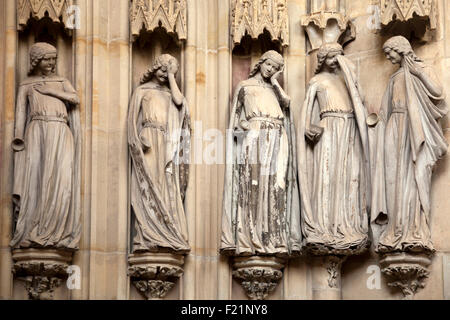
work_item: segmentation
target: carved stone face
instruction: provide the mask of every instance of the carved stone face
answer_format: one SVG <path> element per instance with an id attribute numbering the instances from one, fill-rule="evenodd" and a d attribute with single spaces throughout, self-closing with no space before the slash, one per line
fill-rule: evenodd
<path id="1" fill-rule="evenodd" d="M 386 57 L 392 64 L 400 64 L 402 59 L 401 55 L 399 54 L 395 51 L 389 48 L 384 49 Z"/>
<path id="2" fill-rule="evenodd" d="M 44 75 L 48 75 L 51 74 L 54 69 L 56 65 L 56 63 L 57 55 L 53 53 L 48 53 L 50 54 L 46 54 L 42 60 L 40 62 L 38 66 L 39 71 Z"/>
<path id="3" fill-rule="evenodd" d="M 270 59 L 266 59 L 260 66 L 260 70 L 261 74 L 264 79 L 268 79 L 272 77 L 280 68 L 280 65 Z"/>
<path id="4" fill-rule="evenodd" d="M 155 73 L 155 77 L 159 84 L 163 84 L 167 83 L 168 77 L 167 67 L 163 66 L 162 67 L 158 69 Z"/>
<path id="5" fill-rule="evenodd" d="M 337 69 L 339 65 L 338 63 L 337 56 L 341 53 L 339 52 L 330 52 L 327 56 L 327 57 L 325 61 L 326 66 L 332 70 L 333 70 Z"/>

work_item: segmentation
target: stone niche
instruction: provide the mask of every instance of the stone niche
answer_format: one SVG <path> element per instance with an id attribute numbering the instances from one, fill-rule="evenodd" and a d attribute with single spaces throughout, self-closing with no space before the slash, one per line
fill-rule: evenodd
<path id="1" fill-rule="evenodd" d="M 169 54 L 178 60 L 179 67 L 176 77 L 176 81 L 182 93 L 184 92 L 184 81 L 183 77 L 184 71 L 184 49 L 187 36 L 187 27 L 186 23 L 187 13 L 187 7 L 186 0 L 132 0 L 130 6 L 130 28 L 132 47 L 131 76 L 133 91 L 139 86 L 144 75 L 154 63 L 156 58 L 164 54 Z M 181 294 L 179 280 L 182 275 L 185 255 L 176 253 L 169 250 L 161 249 L 152 250 L 152 252 L 140 252 L 132 253 L 133 246 L 128 256 L 128 274 L 130 278 L 130 298 L 138 300 L 145 299 L 151 300 L 168 299 L 179 299 Z M 136 231 L 135 227 L 136 219 L 132 206 L 130 206 L 130 242 L 132 246 Z M 129 175 L 131 179 L 131 170 Z"/>
<path id="2" fill-rule="evenodd" d="M 29 0 L 18 0 L 16 8 L 18 38 L 17 55 L 17 84 L 21 82 L 28 77 L 29 65 L 29 51 L 32 45 L 38 42 L 46 42 L 56 47 L 58 54 L 57 58 L 56 73 L 74 83 L 73 64 L 73 25 L 70 17 L 70 11 L 73 1 L 69 0 L 60 1 L 50 0 L 33 1 Z M 13 297 L 20 299 L 45 300 L 58 299 L 69 299 L 70 295 L 69 291 L 64 284 L 68 276 L 67 269 L 71 264 L 73 257 L 73 250 L 46 248 L 29 248 L 12 250 L 12 259 L 13 263 L 12 270 L 14 276 Z M 18 216 L 18 212 L 13 212 L 13 223 L 14 229 Z"/>
<path id="3" fill-rule="evenodd" d="M 232 87 L 231 98 L 235 95 L 236 88 L 241 81 L 248 79 L 250 72 L 263 54 L 270 50 L 276 51 L 282 55 L 286 52 L 289 45 L 289 21 L 287 1 L 281 0 L 256 0 L 252 1 L 246 0 L 237 0 L 232 2 L 231 12 L 232 62 Z M 288 260 L 284 257 L 254 255 L 246 257 L 229 257 L 233 277 L 232 286 L 233 297 L 240 299 L 262 300 L 267 299 L 279 299 L 282 294 L 283 273 Z M 280 86 L 284 86 L 285 71 L 278 79 Z"/>

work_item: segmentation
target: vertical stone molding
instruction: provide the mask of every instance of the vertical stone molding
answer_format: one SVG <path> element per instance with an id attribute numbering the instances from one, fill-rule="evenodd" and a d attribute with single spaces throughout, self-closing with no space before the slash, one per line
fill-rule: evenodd
<path id="1" fill-rule="evenodd" d="M 388 285 L 399 289 L 403 292 L 404 300 L 412 300 L 418 290 L 425 287 L 426 281 L 430 274 L 428 268 L 431 264 L 431 256 L 426 254 L 402 253 L 392 253 L 381 255 L 380 266 L 381 264 L 382 272 L 388 279 Z"/>
<path id="2" fill-rule="evenodd" d="M 234 46 L 239 44 L 244 36 L 249 35 L 252 39 L 256 39 L 266 31 L 270 34 L 272 41 L 278 41 L 284 47 L 289 46 L 289 23 L 287 3 L 286 0 L 234 0 L 232 11 L 232 34 Z"/>
<path id="3" fill-rule="evenodd" d="M 428 18 L 430 23 L 430 29 L 437 29 L 437 0 L 380 0 L 381 23 L 383 27 L 394 21 L 400 21 L 405 22 L 409 20 Z"/>
<path id="4" fill-rule="evenodd" d="M 337 42 L 343 44 L 354 39 L 355 39 L 355 31 L 352 23 L 345 12 L 344 4 L 341 5 L 340 0 L 309 0 L 309 14 L 302 17 L 301 24 L 304 28 L 308 36 L 312 50 L 318 49 L 322 44 L 329 43 L 333 43 Z"/>
<path id="5" fill-rule="evenodd" d="M 21 31 L 24 29 L 27 24 L 29 19 L 32 18 L 39 20 L 45 17 L 49 18 L 53 21 L 57 23 L 61 22 L 68 29 L 72 29 L 68 22 L 71 17 L 71 13 L 70 9 L 73 4 L 73 0 L 17 0 L 17 29 Z"/>
<path id="6" fill-rule="evenodd" d="M 149 300 L 156 300 L 163 299 L 166 295 L 173 287 L 178 279 L 183 273 L 184 256 L 170 253 L 138 253 L 134 254 L 131 254 L 128 259 L 129 263 L 128 273 L 132 282 L 143 296 Z"/>
<path id="7" fill-rule="evenodd" d="M 12 251 L 12 256 L 14 263 L 12 272 L 17 279 L 24 281 L 29 299 L 36 300 L 52 300 L 55 289 L 61 285 L 67 278 L 67 269 L 72 259 L 72 252 L 59 250 L 47 249 L 17 249 Z"/>
<path id="8" fill-rule="evenodd" d="M 160 27 L 164 28 L 169 34 L 174 35 L 180 40 L 186 40 L 187 36 L 187 25 L 186 21 L 187 13 L 187 7 L 186 0 L 132 0 L 130 10 L 130 28 L 133 41 L 137 39 L 142 28 L 144 26 L 145 30 L 151 32 Z"/>
<path id="9" fill-rule="evenodd" d="M 233 269 L 233 277 L 240 282 L 248 297 L 253 300 L 265 300 L 269 294 L 274 291 L 276 287 L 282 278 L 286 260 L 276 257 L 251 256 L 253 257 L 238 257 L 234 258 Z"/>

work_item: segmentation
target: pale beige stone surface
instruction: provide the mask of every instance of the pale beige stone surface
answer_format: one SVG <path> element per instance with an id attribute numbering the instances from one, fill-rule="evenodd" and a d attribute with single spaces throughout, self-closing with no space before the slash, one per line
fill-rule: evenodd
<path id="1" fill-rule="evenodd" d="M 444 291 L 444 299 L 446 300 L 450 300 L 450 255 L 447 253 L 443 255 L 443 271 Z"/>
<path id="2" fill-rule="evenodd" d="M 194 127 L 194 132 L 202 134 L 209 128 L 216 128 L 224 134 L 227 126 L 234 78 L 247 73 L 262 52 L 256 48 L 234 65 L 230 23 L 231 0 L 187 0 L 187 41 L 178 49 L 171 44 L 139 45 L 130 41 L 128 0 L 76 0 L 82 16 L 80 29 L 57 43 L 60 55 L 58 71 L 73 82 L 80 97 L 81 122 L 83 133 L 82 172 L 82 236 L 79 250 L 74 257 L 74 263 L 81 267 L 81 290 L 68 290 L 61 286 L 55 294 L 55 299 L 143 299 L 127 278 L 127 256 L 130 248 L 128 186 L 129 163 L 126 136 L 126 117 L 129 98 L 143 70 L 163 51 L 174 55 L 180 62 L 181 70 L 178 82 L 191 107 L 192 122 L 202 120 L 202 129 Z M 192 166 L 186 206 L 191 254 L 186 257 L 183 275 L 166 299 L 247 299 L 244 290 L 231 276 L 232 268 L 227 259 L 219 256 L 224 165 L 207 165 L 204 161 Z M 27 52 L 34 39 L 17 32 L 16 1 L 0 1 L 0 144 L 0 299 L 27 298 L 22 282 L 13 281 L 11 270 L 12 264 L 10 248 L 11 228 L 12 153 L 10 145 L 13 135 L 14 109 L 18 83 L 24 78 L 27 68 Z M 356 39 L 344 48 L 346 56 L 356 64 L 369 111 L 378 110 L 387 83 L 394 69 L 385 59 L 381 47 L 387 38 L 367 28 L 368 8 L 373 0 L 341 1 L 356 28 Z M 450 156 L 438 162 L 433 178 L 431 223 L 432 239 L 437 252 L 426 287 L 417 294 L 416 298 L 442 299 L 450 296 L 448 269 L 444 263 L 450 249 L 448 186 L 450 177 Z M 307 13 L 307 0 L 288 0 L 290 41 L 283 53 L 286 63 L 283 87 L 291 98 L 296 122 L 307 85 L 318 61 L 314 52 L 307 54 L 307 41 L 300 18 Z M 386 279 L 381 275 L 381 290 L 370 290 L 366 288 L 368 266 L 378 265 L 378 257 L 371 252 L 363 255 L 349 258 L 342 266 L 342 299 L 400 299 L 402 294 L 387 287 Z M 445 71 L 450 67 L 450 4 L 445 0 L 438 0 L 438 22 L 434 37 L 426 43 L 412 42 L 415 52 L 435 67 L 448 94 L 450 90 L 450 73 Z M 312 270 L 307 257 L 291 260 L 284 271 L 284 278 L 268 299 L 312 299 Z M 200 139 L 193 142 L 193 149 L 209 145 Z M 446 117 L 442 122 L 445 129 L 450 126 Z M 447 128 L 445 135 L 450 142 L 450 132 Z"/>

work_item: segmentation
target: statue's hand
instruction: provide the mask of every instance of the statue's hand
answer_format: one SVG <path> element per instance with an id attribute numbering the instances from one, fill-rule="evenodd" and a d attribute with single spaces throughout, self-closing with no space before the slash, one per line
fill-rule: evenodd
<path id="1" fill-rule="evenodd" d="M 25 148 L 25 143 L 23 139 L 21 138 L 14 138 L 12 142 L 12 148 L 15 152 L 19 152 L 24 150 Z"/>
<path id="2" fill-rule="evenodd" d="M 406 63 L 411 74 L 416 75 L 414 76 L 420 77 L 422 73 L 417 64 L 411 59 L 405 59 Z"/>
<path id="3" fill-rule="evenodd" d="M 240 124 L 241 128 L 245 131 L 248 131 L 250 128 L 250 123 L 246 120 L 242 120 L 241 122 L 240 120 Z"/>
<path id="4" fill-rule="evenodd" d="M 146 152 L 151 149 L 151 145 L 150 143 L 146 137 L 142 135 L 142 132 L 139 136 L 140 142 L 141 142 L 143 151 Z"/>
<path id="5" fill-rule="evenodd" d="M 274 74 L 272 75 L 271 80 L 271 84 L 274 85 L 275 85 L 276 82 L 277 84 L 277 80 L 279 76 L 283 73 L 284 69 L 284 67 L 282 68 Z"/>
<path id="6" fill-rule="evenodd" d="M 323 133 L 324 129 L 324 128 L 319 126 L 313 125 L 311 125 L 309 129 L 305 133 L 306 137 L 310 140 L 314 142 L 315 142 L 319 141 Z"/>
<path id="7" fill-rule="evenodd" d="M 172 74 L 175 75 L 178 71 L 178 64 L 176 60 L 173 59 L 169 61 L 168 70 L 167 68 L 168 74 Z"/>
<path id="8" fill-rule="evenodd" d="M 52 90 L 46 86 L 42 84 L 35 84 L 34 86 L 33 84 L 33 89 L 44 95 L 52 95 Z"/>

